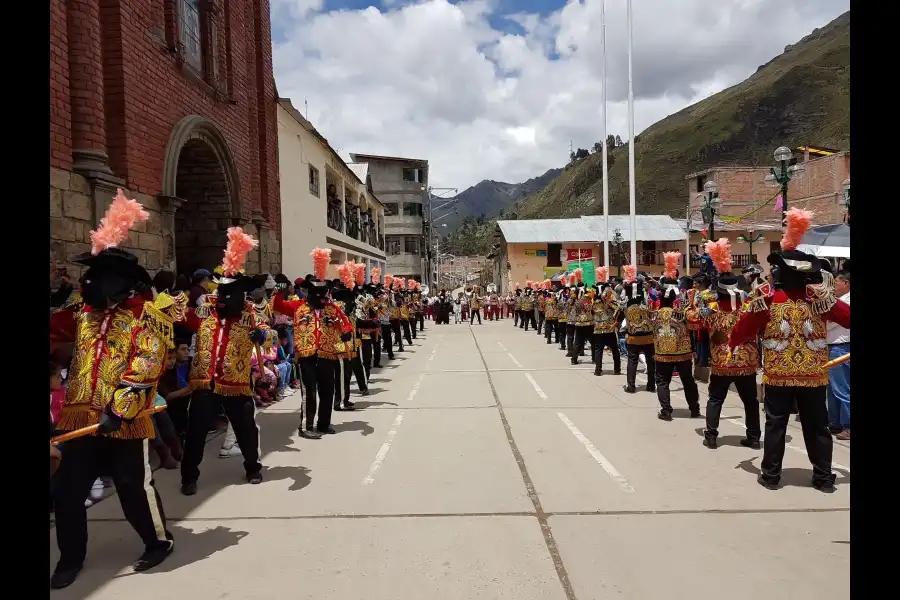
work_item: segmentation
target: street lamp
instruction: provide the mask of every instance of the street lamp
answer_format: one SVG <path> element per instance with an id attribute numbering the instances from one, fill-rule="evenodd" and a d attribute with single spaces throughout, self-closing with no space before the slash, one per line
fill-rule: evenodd
<path id="1" fill-rule="evenodd" d="M 750 230 L 747 235 L 741 235 L 737 236 L 736 241 L 742 243 L 746 243 L 749 245 L 749 249 L 750 261 L 755 263 L 754 256 L 752 251 L 752 247 L 754 243 L 758 243 L 764 239 L 764 233 L 754 234 L 754 231 Z"/>
<path id="2" fill-rule="evenodd" d="M 613 240 L 612 240 L 617 249 L 618 261 L 618 276 L 621 277 L 622 263 L 622 255 L 621 246 L 624 240 L 619 228 L 616 228 L 614 233 Z"/>
<path id="3" fill-rule="evenodd" d="M 765 181 L 771 185 L 781 185 L 782 207 L 782 227 L 786 227 L 786 213 L 788 209 L 788 183 L 793 179 L 799 179 L 805 171 L 805 166 L 796 164 L 787 166 L 792 157 L 792 151 L 786 146 L 778 147 L 774 152 L 774 157 L 776 165 L 770 169 L 770 174 L 766 176 Z"/>
<path id="4" fill-rule="evenodd" d="M 714 181 L 707 181 L 704 186 L 704 193 L 702 203 L 704 217 L 708 215 L 709 221 L 709 241 L 715 241 L 714 223 L 715 213 L 722 207 L 722 202 L 719 196 L 718 184 Z"/>

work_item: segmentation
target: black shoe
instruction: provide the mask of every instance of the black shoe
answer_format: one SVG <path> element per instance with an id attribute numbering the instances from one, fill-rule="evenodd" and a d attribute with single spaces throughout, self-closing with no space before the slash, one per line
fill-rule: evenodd
<path id="1" fill-rule="evenodd" d="M 367 389 L 365 389 L 360 392 L 361 397 L 362 396 L 369 396 L 370 394 L 369 390 Z"/>
<path id="2" fill-rule="evenodd" d="M 622 373 L 620 369 L 616 370 L 614 370 L 613 374 L 616 375 L 622 375 Z"/>
<path id="3" fill-rule="evenodd" d="M 197 482 L 190 482 L 188 483 L 182 483 L 181 488 L 181 493 L 186 496 L 194 496 L 197 492 Z"/>
<path id="4" fill-rule="evenodd" d="M 546 343 L 547 345 L 551 345 L 552 343 L 552 341 L 551 340 L 547 340 Z"/>
<path id="5" fill-rule="evenodd" d="M 298 431 L 300 437 L 308 439 L 321 439 L 322 435 L 320 432 L 311 427 L 305 429 L 301 427 Z"/>
<path id="6" fill-rule="evenodd" d="M 651 392 L 656 392 L 656 388 L 655 384 L 648 384 L 646 387 L 646 391 Z"/>
<path id="7" fill-rule="evenodd" d="M 598 369 L 595 369 L 594 374 L 596 376 L 602 376 L 603 374 L 602 370 Z"/>
<path id="8" fill-rule="evenodd" d="M 61 569 L 57 567 L 50 579 L 50 589 L 63 589 L 71 585 L 75 581 L 81 570 L 82 566 L 69 569 Z"/>
<path id="9" fill-rule="evenodd" d="M 348 401 L 344 403 L 343 410 L 346 411 L 354 411 L 355 407 L 354 403 Z"/>
<path id="10" fill-rule="evenodd" d="M 762 474 L 760 474 L 757 479 L 757 482 L 762 486 L 770 490 L 777 490 L 779 486 L 779 482 L 777 481 L 773 482 L 764 478 Z"/>
<path id="11" fill-rule="evenodd" d="M 697 410 L 691 410 L 690 415 L 691 418 L 702 418 L 703 415 L 701 414 L 700 409 L 695 409 Z"/>
<path id="12" fill-rule="evenodd" d="M 373 365 L 373 368 L 382 368 L 382 365 L 377 363 Z M 388 357 L 391 358 L 393 357 Z"/>
<path id="13" fill-rule="evenodd" d="M 170 542 L 166 547 L 158 547 L 146 550 L 138 560 L 134 564 L 132 569 L 136 572 L 141 572 L 146 571 L 155 567 L 162 563 L 173 551 L 174 547 L 174 543 Z"/>
<path id="14" fill-rule="evenodd" d="M 577 365 L 578 363 L 578 359 L 576 356 L 572 356 L 570 361 L 571 365 Z"/>
<path id="15" fill-rule="evenodd" d="M 394 354 L 389 354 L 388 357 L 390 360 L 394 360 L 395 358 Z"/>
<path id="16" fill-rule="evenodd" d="M 623 385 L 623 390 L 627 393 L 632 394 L 636 393 L 636 388 L 633 386 L 625 385 L 624 387 Z"/>
<path id="17" fill-rule="evenodd" d="M 667 421 L 671 421 L 673 420 L 672 415 L 670 412 L 666 411 L 660 411 L 657 416 L 660 420 Z"/>
<path id="18" fill-rule="evenodd" d="M 717 440 L 715 436 L 710 436 L 708 435 L 704 437 L 703 445 L 710 449 L 717 449 Z"/>
<path id="19" fill-rule="evenodd" d="M 329 426 L 325 428 L 318 428 L 318 426 L 316 430 L 320 433 L 323 434 L 335 434 L 337 433 L 335 429 L 331 426 Z"/>
<path id="20" fill-rule="evenodd" d="M 829 479 L 822 481 L 813 481 L 813 488 L 823 493 L 828 493 L 826 494 L 834 493 L 836 490 L 834 482 Z"/>
<path id="21" fill-rule="evenodd" d="M 333 410 L 336 411 L 342 411 L 343 409 L 339 403 L 333 406 Z"/>
<path id="22" fill-rule="evenodd" d="M 263 481 L 263 477 L 261 472 L 251 474 L 247 475 L 247 481 L 251 484 L 258 484 Z"/>
<path id="23" fill-rule="evenodd" d="M 746 438 L 740 440 L 740 444 L 745 447 L 747 447 L 756 450 L 761 450 L 761 444 L 759 440 Z"/>

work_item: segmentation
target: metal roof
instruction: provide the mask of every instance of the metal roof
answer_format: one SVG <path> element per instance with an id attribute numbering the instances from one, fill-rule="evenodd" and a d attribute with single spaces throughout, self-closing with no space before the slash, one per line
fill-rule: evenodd
<path id="1" fill-rule="evenodd" d="M 507 243 L 554 243 L 577 242 L 595 242 L 596 234 L 589 229 L 581 219 L 549 219 L 527 220 L 501 220 L 497 222 Z"/>
<path id="2" fill-rule="evenodd" d="M 351 160 L 355 162 L 386 161 L 413 163 L 423 165 L 427 165 L 429 160 L 421 159 L 402 157 L 397 157 L 378 155 L 355 153 L 350 153 Z"/>
<path id="3" fill-rule="evenodd" d="M 725 222 L 716 217 L 715 222 L 715 228 L 717 232 L 741 232 L 754 231 L 758 232 L 773 231 L 781 231 L 782 227 L 780 221 L 751 221 Z M 707 229 L 708 225 L 697 219 L 692 219 L 690 226 L 691 232 L 699 232 Z M 683 228 L 687 222 L 683 219 L 675 219 L 679 226 Z"/>
<path id="4" fill-rule="evenodd" d="M 685 239 L 685 231 L 673 218 L 667 215 L 635 215 L 636 227 L 636 241 L 677 241 Z M 624 241 L 632 241 L 629 215 L 609 215 L 608 231 L 611 240 L 615 230 L 619 229 Z M 590 230 L 594 232 L 598 243 L 603 241 L 606 229 L 604 224 L 605 220 L 603 216 L 582 216 L 581 218 Z"/>
<path id="5" fill-rule="evenodd" d="M 362 162 L 352 162 L 346 164 L 350 169 L 364 184 L 367 182 L 368 170 L 368 163 Z"/>

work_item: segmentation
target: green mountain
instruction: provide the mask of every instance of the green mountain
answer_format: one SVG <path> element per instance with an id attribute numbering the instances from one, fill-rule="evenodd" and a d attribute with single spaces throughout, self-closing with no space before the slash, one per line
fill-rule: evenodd
<path id="1" fill-rule="evenodd" d="M 717 166 L 766 166 L 772 163 L 772 153 L 776 147 L 809 145 L 837 149 L 849 149 L 850 131 L 850 15 L 849 11 L 821 29 L 817 29 L 758 70 L 746 80 L 663 119 L 636 136 L 636 194 L 637 212 L 643 214 L 668 214 L 683 218 L 687 198 L 684 177 L 689 173 Z M 602 176 L 601 153 L 595 153 L 575 163 L 543 189 L 520 202 L 511 210 L 520 218 L 559 218 L 602 213 Z M 610 213 L 628 213 L 628 149 L 626 145 L 610 151 L 609 176 Z"/>

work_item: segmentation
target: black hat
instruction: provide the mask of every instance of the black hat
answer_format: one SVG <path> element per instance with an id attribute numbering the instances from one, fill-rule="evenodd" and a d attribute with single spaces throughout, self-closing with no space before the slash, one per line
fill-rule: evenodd
<path id="1" fill-rule="evenodd" d="M 810 254 L 796 250 L 786 250 L 781 252 L 773 252 L 767 258 L 769 264 L 778 267 L 779 279 L 782 283 L 799 283 L 800 279 L 806 280 L 810 275 L 815 275 L 821 271 L 821 263 L 818 258 Z M 792 281 L 797 278 L 796 282 Z"/>
<path id="2" fill-rule="evenodd" d="M 148 272 L 139 264 L 136 256 L 117 247 L 113 247 L 101 251 L 95 255 L 89 252 L 81 254 L 75 257 L 72 262 L 99 271 L 111 271 L 140 283 L 151 285 L 152 281 Z"/>
<path id="3" fill-rule="evenodd" d="M 757 263 L 749 265 L 742 270 L 742 274 L 748 274 L 759 275 L 763 273 L 763 267 Z"/>

